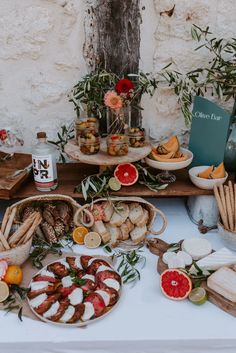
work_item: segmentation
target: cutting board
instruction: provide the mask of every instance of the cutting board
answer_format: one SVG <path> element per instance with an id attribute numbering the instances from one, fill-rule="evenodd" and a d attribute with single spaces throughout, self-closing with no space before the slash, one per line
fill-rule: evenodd
<path id="1" fill-rule="evenodd" d="M 208 287 L 206 281 L 205 281 L 200 285 L 207 291 L 208 299 L 210 302 L 231 315 L 236 317 L 236 303 L 234 303 L 228 300 Z M 162 259 L 163 255 L 167 250 L 169 248 L 170 244 L 167 243 L 160 239 L 153 239 L 148 241 L 147 245 L 150 251 L 154 254 L 158 256 L 157 267 L 157 272 L 160 274 L 165 271 L 168 267 L 163 261 Z M 194 283 L 194 279 L 192 282 Z"/>
<path id="2" fill-rule="evenodd" d="M 29 171 L 23 169 L 28 167 L 31 163 L 32 159 L 30 154 L 16 153 L 10 158 L 3 160 L 3 158 L 8 154 L 0 151 L 0 199 L 10 199 L 15 192 L 26 180 L 29 176 Z M 25 170 L 15 177 L 14 173 L 20 170 Z"/>

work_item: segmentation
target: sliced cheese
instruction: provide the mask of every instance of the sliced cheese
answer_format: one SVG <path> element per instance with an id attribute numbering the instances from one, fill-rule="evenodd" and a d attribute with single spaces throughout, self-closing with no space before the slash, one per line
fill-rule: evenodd
<path id="1" fill-rule="evenodd" d="M 55 278 L 55 274 L 53 272 L 46 270 L 48 269 L 43 269 L 40 274 L 42 276 L 52 277 Z"/>
<path id="2" fill-rule="evenodd" d="M 82 279 L 88 279 L 94 282 L 95 282 L 95 276 L 87 274 L 83 276 Z"/>
<path id="3" fill-rule="evenodd" d="M 236 255 L 226 248 L 223 248 L 215 252 L 196 262 L 197 266 L 202 269 L 209 270 L 216 270 L 221 267 L 225 266 L 229 266 L 235 264 L 236 264 Z"/>
<path id="4" fill-rule="evenodd" d="M 70 320 L 73 316 L 75 312 L 75 310 L 74 306 L 70 305 L 69 306 L 66 310 L 62 317 L 60 319 L 61 322 L 66 322 Z"/>
<path id="5" fill-rule="evenodd" d="M 95 292 L 99 294 L 102 298 L 106 306 L 108 306 L 110 302 L 110 295 L 106 292 L 102 290 L 96 290 Z"/>
<path id="6" fill-rule="evenodd" d="M 90 319 L 94 316 L 95 312 L 93 304 L 89 302 L 85 302 L 84 304 L 85 308 L 84 312 L 81 318 L 84 321 L 86 321 Z"/>
<path id="7" fill-rule="evenodd" d="M 82 264 L 81 266 L 80 256 L 77 256 L 75 259 L 75 266 L 79 269 L 83 269 Z"/>
<path id="8" fill-rule="evenodd" d="M 33 299 L 29 301 L 30 305 L 34 308 L 36 308 L 42 304 L 47 298 L 47 295 L 44 293 L 39 295 Z"/>
<path id="9" fill-rule="evenodd" d="M 67 259 L 63 259 L 59 261 L 60 263 L 64 265 L 67 269 L 70 269 L 70 267 L 66 260 Z"/>
<path id="10" fill-rule="evenodd" d="M 87 267 L 89 267 L 92 263 L 94 261 L 99 259 L 95 257 L 94 257 L 92 258 L 88 261 L 88 263 Z"/>
<path id="11" fill-rule="evenodd" d="M 168 268 L 185 268 L 185 263 L 183 258 L 179 257 L 178 258 L 176 254 L 175 254 L 176 256 L 169 259 L 168 264 Z"/>
<path id="12" fill-rule="evenodd" d="M 208 278 L 207 283 L 208 287 L 232 302 L 236 303 L 236 272 L 226 267 L 223 267 L 219 269 Z"/>
<path id="13" fill-rule="evenodd" d="M 177 258 L 183 258 L 184 262 L 185 262 L 185 266 L 188 266 L 192 264 L 192 258 L 189 254 L 184 251 L 179 251 L 177 254 Z"/>
<path id="14" fill-rule="evenodd" d="M 75 289 L 68 295 L 68 299 L 69 299 L 71 304 L 74 305 L 76 305 L 80 304 L 83 300 L 83 290 L 81 288 L 77 288 Z"/>
<path id="15" fill-rule="evenodd" d="M 118 281 L 114 279 L 110 278 L 108 278 L 103 281 L 103 282 L 106 286 L 114 289 L 118 291 L 119 291 L 120 287 L 120 285 Z"/>
<path id="16" fill-rule="evenodd" d="M 164 263 L 168 265 L 168 261 L 171 259 L 172 259 L 176 257 L 176 253 L 171 251 L 168 251 L 164 253 L 162 259 Z"/>
<path id="17" fill-rule="evenodd" d="M 69 287 L 73 285 L 73 284 L 72 280 L 70 276 L 65 276 L 67 277 L 63 277 L 61 281 L 62 282 L 62 286 L 65 287 Z"/>
<path id="18" fill-rule="evenodd" d="M 111 267 L 103 265 L 100 266 L 100 268 L 99 266 L 96 272 L 96 273 L 107 270 L 111 271 L 115 272 L 114 271 Z"/>
<path id="19" fill-rule="evenodd" d="M 210 243 L 207 239 L 197 238 L 192 238 L 188 239 L 185 239 L 182 244 L 182 250 L 186 252 L 191 256 L 193 260 L 198 260 L 208 255 L 212 252 L 212 247 Z"/>
<path id="20" fill-rule="evenodd" d="M 49 318 L 56 314 L 60 306 L 60 304 L 57 300 L 50 308 L 50 309 L 46 311 L 43 315 L 45 318 Z"/>
<path id="21" fill-rule="evenodd" d="M 32 283 L 31 281 L 30 287 L 32 291 L 35 291 L 43 289 L 49 286 L 50 285 L 52 285 L 47 281 L 33 281 Z"/>

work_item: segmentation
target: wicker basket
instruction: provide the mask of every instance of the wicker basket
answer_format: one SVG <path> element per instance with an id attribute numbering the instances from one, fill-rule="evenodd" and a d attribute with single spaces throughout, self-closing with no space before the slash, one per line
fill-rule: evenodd
<path id="1" fill-rule="evenodd" d="M 9 250 L 8 250 L 1 252 L 0 253 L 0 260 L 3 259 L 7 261 L 10 266 L 12 264 L 17 265 L 21 265 L 28 259 L 32 243 L 32 238 L 30 238 L 29 241 L 24 244 L 18 246 Z"/>

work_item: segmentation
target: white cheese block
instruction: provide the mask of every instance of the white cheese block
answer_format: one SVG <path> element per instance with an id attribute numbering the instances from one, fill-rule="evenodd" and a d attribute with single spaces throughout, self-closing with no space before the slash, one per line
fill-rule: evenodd
<path id="1" fill-rule="evenodd" d="M 88 279 L 94 282 L 95 282 L 95 276 L 87 274 L 83 276 L 82 279 Z"/>
<path id="2" fill-rule="evenodd" d="M 80 288 L 75 288 L 68 296 L 68 300 L 69 298 L 70 302 L 72 305 L 76 305 L 80 304 L 83 300 L 83 290 Z"/>
<path id="3" fill-rule="evenodd" d="M 72 280 L 70 276 L 65 276 L 67 277 L 63 277 L 61 281 L 62 282 L 62 286 L 65 287 L 69 287 L 73 285 L 73 284 Z"/>
<path id="4" fill-rule="evenodd" d="M 212 252 L 212 247 L 210 243 L 207 239 L 197 238 L 192 238 L 188 239 L 185 239 L 182 244 L 182 250 L 186 252 L 191 256 L 193 260 L 198 260 L 208 255 Z"/>
<path id="5" fill-rule="evenodd" d="M 226 267 L 222 267 L 219 269 L 208 278 L 207 283 L 208 287 L 224 297 L 234 303 L 236 302 L 236 272 Z"/>
<path id="6" fill-rule="evenodd" d="M 221 267 L 225 266 L 229 266 L 235 264 L 236 264 L 236 255 L 226 248 L 223 248 L 215 252 L 196 262 L 197 266 L 202 269 L 211 270 L 216 270 Z"/>
<path id="7" fill-rule="evenodd" d="M 47 281 L 35 281 L 31 282 L 30 286 L 32 291 L 35 291 L 43 289 L 49 286 L 50 285 L 52 285 Z"/>
<path id="8" fill-rule="evenodd" d="M 60 321 L 65 322 L 69 321 L 73 316 L 75 312 L 75 310 L 74 306 L 70 305 L 69 306 L 66 310 L 62 317 L 61 316 Z"/>
<path id="9" fill-rule="evenodd" d="M 85 302 L 84 304 L 85 308 L 84 312 L 81 318 L 83 321 L 87 321 L 88 320 L 94 316 L 95 312 L 93 304 L 89 302 Z"/>
<path id="10" fill-rule="evenodd" d="M 184 251 L 179 251 L 177 254 L 177 258 L 183 258 L 184 262 L 185 262 L 185 266 L 188 266 L 192 264 L 192 258 L 189 254 Z"/>
<path id="11" fill-rule="evenodd" d="M 110 302 L 110 295 L 106 292 L 102 290 L 96 290 L 95 292 L 99 294 L 102 298 L 106 306 L 108 306 Z"/>
<path id="12" fill-rule="evenodd" d="M 179 257 L 179 259 L 175 253 L 176 256 L 174 257 L 169 259 L 168 264 L 168 268 L 185 268 L 185 264 L 184 259 Z"/>
<path id="13" fill-rule="evenodd" d="M 82 264 L 81 266 L 80 256 L 77 256 L 75 259 L 75 266 L 79 269 L 83 269 Z"/>
<path id="14" fill-rule="evenodd" d="M 96 273 L 107 270 L 115 272 L 114 271 L 111 267 L 110 267 L 103 265 L 100 266 L 100 268 L 99 266 L 96 272 Z"/>
<path id="15" fill-rule="evenodd" d="M 164 253 L 162 259 L 164 263 L 168 265 L 168 261 L 171 259 L 172 259 L 176 257 L 176 253 L 171 251 L 168 251 Z"/>
<path id="16" fill-rule="evenodd" d="M 64 265 L 67 269 L 70 269 L 70 267 L 66 260 L 64 259 L 60 260 L 59 262 Z"/>
<path id="17" fill-rule="evenodd" d="M 45 276 L 55 278 L 55 274 L 52 272 L 45 269 L 43 269 L 40 274 L 41 276 Z"/>
<path id="18" fill-rule="evenodd" d="M 49 309 L 49 310 L 44 313 L 43 315 L 45 318 L 49 318 L 56 314 L 60 306 L 60 304 L 57 300 Z"/>
<path id="19" fill-rule="evenodd" d="M 118 291 L 119 291 L 120 287 L 120 285 L 118 281 L 114 279 L 110 278 L 108 278 L 103 281 L 103 282 L 106 286 L 114 289 Z"/>
<path id="20" fill-rule="evenodd" d="M 41 294 L 37 296 L 33 299 L 29 301 L 30 305 L 34 308 L 36 308 L 40 305 L 47 299 L 47 296 L 44 292 L 43 294 Z"/>

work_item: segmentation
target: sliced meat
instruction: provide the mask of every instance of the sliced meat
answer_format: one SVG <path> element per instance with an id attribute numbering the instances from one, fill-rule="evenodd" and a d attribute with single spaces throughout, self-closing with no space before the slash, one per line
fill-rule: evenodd
<path id="1" fill-rule="evenodd" d="M 117 302 L 119 298 L 119 294 L 118 294 L 117 290 L 116 290 L 113 288 L 111 288 L 107 286 L 103 283 L 100 283 L 98 287 L 100 289 L 106 292 L 110 295 L 110 299 L 109 306 L 113 305 Z"/>
<path id="2" fill-rule="evenodd" d="M 84 255 L 80 257 L 80 261 L 83 268 L 83 269 L 87 269 L 89 260 L 93 258 L 92 256 L 86 256 Z"/>
<path id="3" fill-rule="evenodd" d="M 47 287 L 41 289 L 35 290 L 30 290 L 27 294 L 28 298 L 30 299 L 34 298 L 39 295 L 44 293 L 47 294 L 51 294 L 55 292 L 57 288 L 53 283 L 52 285 L 48 285 Z"/>
<path id="4" fill-rule="evenodd" d="M 104 270 L 105 271 L 101 271 L 97 273 L 96 274 L 95 276 L 96 280 L 97 285 L 98 284 L 108 278 L 114 279 L 117 280 L 121 285 L 121 278 L 119 274 L 114 271 Z"/>
<path id="5" fill-rule="evenodd" d="M 53 277 L 48 276 L 44 275 L 41 275 L 39 274 L 32 279 L 35 281 L 47 281 L 53 283 L 58 283 L 59 281 L 59 280 Z"/>
<path id="6" fill-rule="evenodd" d="M 80 257 L 66 257 L 66 260 L 72 270 L 77 271 L 81 271 L 82 269 L 81 260 L 80 262 Z"/>
<path id="7" fill-rule="evenodd" d="M 56 314 L 51 317 L 50 320 L 55 321 L 55 322 L 59 320 L 61 318 L 65 311 L 68 307 L 70 303 L 68 299 L 66 298 L 59 301 L 60 305 L 58 310 Z"/>
<path id="8" fill-rule="evenodd" d="M 48 266 L 48 270 L 52 272 L 57 276 L 60 278 L 67 276 L 69 274 L 69 270 L 66 267 L 66 266 L 59 262 L 56 262 Z"/>
<path id="9" fill-rule="evenodd" d="M 56 300 L 58 300 L 60 296 L 60 294 L 58 293 L 50 295 L 49 295 L 45 301 L 40 305 L 36 308 L 34 309 L 37 313 L 42 315 L 44 313 L 50 308 L 52 304 L 56 302 Z"/>
<path id="10" fill-rule="evenodd" d="M 75 312 L 71 319 L 68 321 L 66 322 L 69 323 L 74 323 L 78 321 L 81 317 L 83 314 L 85 310 L 85 305 L 82 303 L 81 303 L 75 306 Z"/>
<path id="11" fill-rule="evenodd" d="M 91 293 L 85 298 L 84 302 L 88 302 L 92 303 L 95 311 L 95 316 L 97 317 L 101 316 L 104 312 L 106 307 L 103 298 L 98 293 L 94 292 L 92 293 Z"/>
<path id="12" fill-rule="evenodd" d="M 95 275 L 96 272 L 99 267 L 103 265 L 104 266 L 110 267 L 110 265 L 104 260 L 100 259 L 96 259 L 90 264 L 92 265 L 89 265 L 86 272 L 89 274 L 91 274 Z"/>
<path id="13" fill-rule="evenodd" d="M 95 290 L 96 286 L 96 283 L 89 279 L 85 279 L 86 283 L 80 286 L 80 287 L 83 291 L 87 293 L 92 291 Z"/>
<path id="14" fill-rule="evenodd" d="M 57 290 L 60 294 L 62 298 L 67 298 L 69 294 L 70 295 L 73 291 L 75 289 L 79 287 L 75 284 L 71 285 L 73 286 L 67 287 L 59 286 L 57 289 Z"/>

